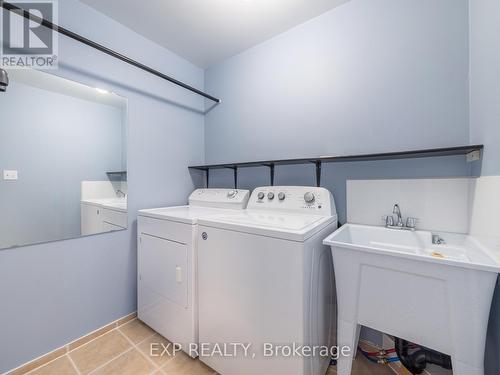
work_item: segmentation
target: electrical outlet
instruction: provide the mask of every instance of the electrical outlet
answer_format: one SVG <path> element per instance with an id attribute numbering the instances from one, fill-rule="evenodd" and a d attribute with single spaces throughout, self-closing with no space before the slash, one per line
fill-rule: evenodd
<path id="1" fill-rule="evenodd" d="M 6 180 L 10 180 L 10 181 L 14 180 L 18 180 L 18 171 L 16 170 L 4 170 L 3 173 L 3 179 Z"/>

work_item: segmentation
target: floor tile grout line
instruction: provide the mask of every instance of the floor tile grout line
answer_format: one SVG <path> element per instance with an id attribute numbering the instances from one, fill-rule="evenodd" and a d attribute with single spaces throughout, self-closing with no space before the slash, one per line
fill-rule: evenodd
<path id="1" fill-rule="evenodd" d="M 157 334 L 160 335 L 155 331 L 153 331 L 153 333 L 140 341 L 136 344 L 135 344 L 132 342 L 131 342 L 133 345 L 139 345 L 143 343 L 144 342 Z M 128 337 L 125 332 L 123 332 L 118 326 L 117 330 L 124 336 L 128 339 Z M 129 341 L 131 341 L 130 339 Z"/>
<path id="2" fill-rule="evenodd" d="M 107 334 L 135 320 L 139 320 L 138 319 L 136 314 L 133 318 L 119 325 L 118 326 L 118 321 L 122 319 L 129 317 L 127 316 L 121 318 L 83 336 L 53 351 L 65 348 L 66 352 L 63 354 L 35 368 L 26 372 L 26 375 L 30 374 L 39 369 L 67 355 L 70 360 L 72 361 L 69 355 L 69 353 L 74 351 Z M 90 340 L 89 341 L 70 350 L 69 347 L 70 345 L 87 336 L 91 335 L 100 330 L 105 328 L 110 325 L 113 325 L 114 327 Z M 2 375 L 7 375 L 11 373 L 9 372 L 15 371 L 37 360 L 51 354 L 52 352 L 42 355 L 42 356 L 31 361 L 26 363 L 18 368 L 11 370 Z M 133 315 L 134 313 L 128 314 Z"/>
<path id="3" fill-rule="evenodd" d="M 88 344 L 109 333 L 135 320 L 137 320 L 137 317 L 135 317 L 130 320 L 118 325 L 118 322 L 120 319 L 114 322 L 109 323 L 109 324 L 89 333 L 65 345 L 67 349 L 67 353 L 69 353 L 78 349 Z M 86 337 L 94 334 L 107 327 L 109 326 L 113 326 L 110 329 L 82 344 L 70 350 L 70 346 L 76 342 Z"/>
<path id="4" fill-rule="evenodd" d="M 119 328 L 132 322 L 138 318 L 135 318 L 122 324 L 118 326 L 118 325 L 103 333 L 102 334 L 95 337 L 81 345 L 76 347 L 73 349 L 69 350 L 69 346 L 71 343 L 66 345 L 68 348 L 68 350 L 66 354 L 68 354 L 77 350 L 85 346 L 102 337 L 107 334 L 111 333 L 112 331 L 119 330 Z M 116 325 L 118 323 L 116 322 L 115 322 Z M 109 323 L 112 324 L 114 324 L 113 323 Z"/>
<path id="5" fill-rule="evenodd" d="M 156 366 L 157 370 L 159 370 L 162 375 L 164 373 L 163 368 L 167 366 L 167 364 L 175 358 L 175 356 L 174 356 L 170 358 L 162 365 L 156 365 L 149 357 L 145 355 L 139 347 L 142 343 L 156 335 L 157 335 L 165 339 L 169 342 L 172 342 L 166 338 L 162 336 L 157 332 L 153 330 L 153 334 L 145 338 L 136 344 L 133 343 L 123 331 L 118 328 L 117 328 L 123 336 L 128 339 L 131 344 L 136 347 L 138 351 L 151 361 Z"/>
<path id="6" fill-rule="evenodd" d="M 156 331 L 153 331 L 154 333 L 141 341 L 136 345 L 130 338 L 120 330 L 118 329 L 121 334 L 125 337 L 134 348 L 154 366 L 155 370 L 160 370 L 161 373 L 161 367 L 156 364 L 153 360 L 144 354 L 138 346 L 150 338 L 156 335 Z M 154 372 L 155 371 L 151 372 L 154 373 Z"/>
<path id="7" fill-rule="evenodd" d="M 161 373 L 165 372 L 163 370 L 169 363 L 175 359 L 175 356 L 172 357 L 165 362 L 162 366 L 159 366 L 160 371 Z"/>
<path id="8" fill-rule="evenodd" d="M 118 329 L 119 328 L 115 327 L 94 338 L 75 348 L 67 351 L 67 354 L 71 353 L 75 351 L 84 347 L 100 338 L 101 338 L 105 335 L 110 333 L 113 331 Z"/>
<path id="9" fill-rule="evenodd" d="M 136 320 L 136 318 L 134 319 L 114 328 L 113 328 L 106 332 L 98 336 L 79 346 L 71 350 L 68 350 L 66 354 L 69 356 L 69 354 L 78 350 L 84 347 L 100 338 L 101 338 L 106 335 L 112 333 L 110 332 L 116 331 L 122 334 L 123 335 L 122 331 L 119 328 L 135 320 Z"/>
<path id="10" fill-rule="evenodd" d="M 123 336 L 124 336 L 118 328 L 119 327 L 116 327 L 111 330 L 100 336 L 78 347 L 67 353 L 68 357 L 73 361 L 73 359 L 70 354 L 81 348 L 94 341 L 103 336 L 112 332 L 112 331 L 116 331 Z M 103 367 L 119 357 L 133 349 L 133 347 L 130 347 L 125 350 L 114 357 L 110 360 L 99 366 L 88 373 L 88 375 Z M 80 374 L 82 374 L 76 363 L 75 362 L 75 366 Z"/>
<path id="11" fill-rule="evenodd" d="M 133 349 L 135 348 L 131 347 L 119 354 L 114 357 L 101 365 L 97 367 L 88 373 L 86 374 L 89 375 L 90 375 L 101 369 L 114 361 L 119 358 L 123 355 L 128 353 L 129 352 L 135 350 Z"/>
<path id="12" fill-rule="evenodd" d="M 77 375 L 81 375 L 81 372 L 80 371 L 73 360 L 69 354 L 68 352 L 66 355 L 68 358 L 68 359 L 74 368 L 77 374 Z"/>
<path id="13" fill-rule="evenodd" d="M 119 326 L 117 326 L 85 343 L 46 363 L 33 369 L 26 373 L 28 375 L 66 356 L 74 369 L 78 375 L 82 375 L 82 373 L 74 361 L 70 354 L 86 346 L 107 334 L 109 334 L 113 331 L 117 331 L 120 335 L 128 341 L 131 347 L 120 353 L 91 371 L 86 375 L 90 375 L 108 365 L 130 351 L 135 350 L 139 352 L 148 362 L 152 364 L 154 369 L 150 374 L 151 375 L 156 373 L 165 375 L 164 369 L 171 361 L 175 359 L 175 356 L 171 357 L 161 366 L 156 364 L 150 357 L 143 353 L 139 346 L 147 340 L 157 335 L 163 338 L 160 334 L 153 330 L 153 333 L 143 339 L 136 344 L 119 328 L 139 319 L 135 318 Z M 217 370 L 210 374 L 213 375 L 217 375 Z M 170 342 L 167 338 L 166 340 Z"/>

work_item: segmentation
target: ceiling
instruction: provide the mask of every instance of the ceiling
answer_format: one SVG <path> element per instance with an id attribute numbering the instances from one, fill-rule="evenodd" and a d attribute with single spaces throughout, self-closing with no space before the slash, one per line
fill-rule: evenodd
<path id="1" fill-rule="evenodd" d="M 319 15 L 349 0 L 150 0 L 146 1 L 128 0 L 79 0 L 84 3 L 103 13 L 145 37 L 170 50 L 199 66 L 205 68 L 245 50 L 295 26 Z"/>

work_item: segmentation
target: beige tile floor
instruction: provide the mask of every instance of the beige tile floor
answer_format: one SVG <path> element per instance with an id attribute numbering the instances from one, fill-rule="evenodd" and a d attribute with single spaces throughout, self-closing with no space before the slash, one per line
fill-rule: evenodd
<path id="1" fill-rule="evenodd" d="M 194 360 L 182 353 L 172 356 L 150 356 L 150 343 L 162 343 L 166 345 L 169 342 L 139 320 L 135 319 L 128 323 L 118 327 L 57 359 L 27 374 L 32 375 L 150 375 L 216 375 L 216 372 L 198 360 Z M 359 355 L 354 364 L 353 375 L 393 375 L 392 371 L 384 366 L 371 364 Z M 329 371 L 328 375 L 337 374 L 333 366 Z"/>

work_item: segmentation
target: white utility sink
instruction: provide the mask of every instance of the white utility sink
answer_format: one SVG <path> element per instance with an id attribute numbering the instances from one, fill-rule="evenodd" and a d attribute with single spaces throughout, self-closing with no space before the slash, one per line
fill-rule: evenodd
<path id="1" fill-rule="evenodd" d="M 453 375 L 484 375 L 483 362 L 487 327 L 491 303 L 498 273 L 500 273 L 500 261 L 473 237 L 460 234 L 397 230 L 381 227 L 347 224 L 323 241 L 332 248 L 338 301 L 338 345 L 356 348 L 361 324 L 452 356 Z M 350 375 L 353 357 L 339 357 L 337 373 L 341 375 Z M 438 234 L 446 244 L 433 245 L 432 234 Z"/>

